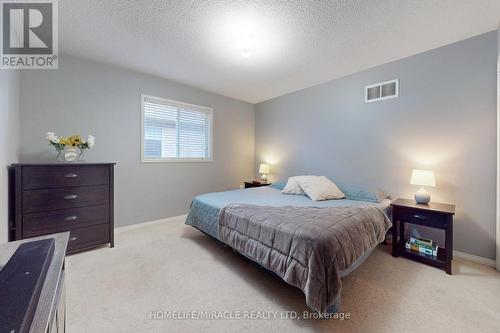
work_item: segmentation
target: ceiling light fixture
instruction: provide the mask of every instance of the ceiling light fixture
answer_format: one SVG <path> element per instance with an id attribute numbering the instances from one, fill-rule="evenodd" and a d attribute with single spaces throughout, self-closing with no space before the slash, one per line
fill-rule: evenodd
<path id="1" fill-rule="evenodd" d="M 255 53 L 256 52 L 250 49 L 243 49 L 240 53 L 243 57 L 248 58 L 254 55 Z"/>
<path id="2" fill-rule="evenodd" d="M 239 45 L 240 43 L 240 49 L 241 49 L 240 53 L 243 57 L 248 58 L 254 55 L 255 53 L 255 48 L 254 35 L 251 33 L 242 33 L 240 36 Z"/>
<path id="3" fill-rule="evenodd" d="M 264 13 L 254 10 L 250 10 L 245 6 L 239 6 L 240 2 L 234 1 L 234 7 L 219 13 L 208 21 L 205 40 L 207 48 L 215 59 L 224 59 L 225 64 L 230 64 L 236 66 L 252 66 L 258 64 L 271 63 L 275 61 L 280 61 L 277 55 L 279 51 L 284 49 L 284 43 L 288 38 L 284 33 L 276 24 L 275 20 Z"/>

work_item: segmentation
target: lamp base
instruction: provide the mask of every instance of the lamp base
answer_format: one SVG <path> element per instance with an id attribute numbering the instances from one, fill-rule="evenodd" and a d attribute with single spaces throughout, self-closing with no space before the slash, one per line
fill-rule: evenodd
<path id="1" fill-rule="evenodd" d="M 267 176 L 266 174 L 262 174 L 260 178 L 262 183 L 267 183 Z"/>
<path id="2" fill-rule="evenodd" d="M 430 195 L 423 187 L 415 193 L 415 201 L 420 204 L 428 204 L 430 201 Z"/>

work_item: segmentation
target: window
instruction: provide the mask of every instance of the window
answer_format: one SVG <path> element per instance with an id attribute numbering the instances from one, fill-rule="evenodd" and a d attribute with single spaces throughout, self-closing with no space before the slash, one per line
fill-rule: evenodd
<path id="1" fill-rule="evenodd" d="M 212 161 L 212 125 L 213 109 L 206 107 L 188 104 L 146 95 L 142 95 L 142 162 L 160 162 L 164 161 L 183 162 L 189 162 Z"/>

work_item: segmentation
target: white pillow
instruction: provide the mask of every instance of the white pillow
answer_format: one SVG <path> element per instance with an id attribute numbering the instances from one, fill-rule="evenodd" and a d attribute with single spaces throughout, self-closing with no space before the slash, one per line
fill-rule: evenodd
<path id="1" fill-rule="evenodd" d="M 337 185 L 324 176 L 306 176 L 308 177 L 301 178 L 299 182 L 299 186 L 308 197 L 315 201 L 320 201 L 334 199 L 341 199 L 346 198 L 344 194 L 337 186 Z"/>
<path id="2" fill-rule="evenodd" d="M 286 194 L 297 195 L 305 195 L 304 191 L 300 188 L 299 183 L 301 179 L 305 177 L 310 177 L 308 176 L 295 176 L 289 178 L 285 187 L 282 191 L 282 193 Z"/>

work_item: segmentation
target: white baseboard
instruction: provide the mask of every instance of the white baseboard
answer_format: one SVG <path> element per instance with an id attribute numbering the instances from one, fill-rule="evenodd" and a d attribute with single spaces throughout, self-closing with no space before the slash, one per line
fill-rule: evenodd
<path id="1" fill-rule="evenodd" d="M 181 218 L 185 219 L 187 217 L 187 213 L 183 215 L 179 215 L 179 216 L 172 217 L 156 220 L 144 222 L 139 223 L 130 225 L 122 226 L 115 227 L 115 232 L 121 232 L 134 229 L 139 228 L 146 226 L 170 222 L 175 219 Z"/>
<path id="2" fill-rule="evenodd" d="M 496 264 L 495 260 L 490 259 L 479 256 L 453 250 L 453 256 L 457 258 L 468 260 L 477 263 L 485 265 L 496 268 Z"/>

